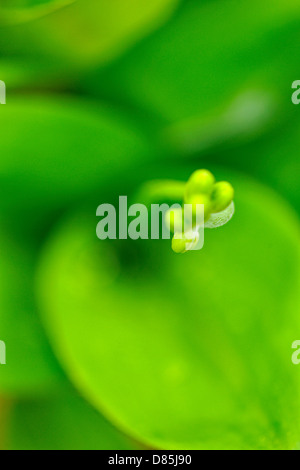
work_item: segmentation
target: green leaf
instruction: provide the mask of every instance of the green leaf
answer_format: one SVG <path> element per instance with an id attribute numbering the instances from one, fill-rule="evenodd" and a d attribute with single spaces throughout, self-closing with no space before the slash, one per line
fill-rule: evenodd
<path id="1" fill-rule="evenodd" d="M 244 93 L 267 94 L 261 99 L 260 108 L 264 116 L 264 100 L 271 101 L 271 109 L 285 102 L 287 90 L 293 78 L 297 76 L 297 58 L 298 54 L 296 42 L 300 13 L 299 3 L 294 0 L 280 0 L 275 3 L 271 0 L 253 0 L 250 7 L 247 0 L 200 1 L 191 0 L 184 3 L 175 16 L 155 34 L 139 44 L 125 56 L 106 71 L 92 73 L 86 83 L 86 89 L 92 90 L 99 96 L 113 96 L 142 108 L 166 124 L 182 123 L 185 129 L 189 124 L 194 130 L 194 139 L 201 130 L 202 118 L 211 121 L 218 119 L 227 105 Z M 239 121 L 247 118 L 253 109 L 248 102 L 241 108 Z M 218 135 L 225 131 L 230 122 L 221 123 Z M 195 122 L 199 121 L 195 129 Z"/>
<path id="2" fill-rule="evenodd" d="M 53 345 L 65 369 L 78 388 L 121 429 L 150 446 L 166 449 L 256 449 L 296 448 L 299 439 L 299 407 L 300 373 L 291 361 L 291 344 L 299 334 L 299 223 L 293 212 L 276 194 L 252 181 L 223 172 L 216 177 L 230 181 L 236 189 L 236 214 L 229 224 L 216 230 L 207 230 L 204 250 L 180 256 L 172 253 L 169 241 L 98 241 L 94 233 L 96 220 L 87 216 L 76 215 L 59 228 L 46 247 L 39 272 L 39 298 L 44 320 Z"/>
<path id="3" fill-rule="evenodd" d="M 8 105 L 1 107 L 0 115 L 1 145 L 0 177 L 1 191 L 0 211 L 7 217 L 8 223 L 14 222 L 25 231 L 33 226 L 41 230 L 51 222 L 51 216 L 69 205 L 94 195 L 98 196 L 108 189 L 112 190 L 118 180 L 123 180 L 125 185 L 138 176 L 149 161 L 161 159 L 162 154 L 153 138 L 151 140 L 142 124 L 138 124 L 129 116 L 103 106 L 95 106 L 90 103 L 62 97 L 31 97 L 14 100 L 8 99 Z"/>
<path id="4" fill-rule="evenodd" d="M 22 23 L 27 21 L 31 21 L 52 13 L 59 9 L 69 5 L 73 3 L 78 0 L 16 0 L 10 1 L 4 0 L 3 4 L 0 7 L 1 23 L 8 24 Z"/>
<path id="5" fill-rule="evenodd" d="M 9 449 L 14 450 L 124 450 L 137 449 L 138 445 L 132 442 L 118 431 L 75 392 L 69 390 L 49 398 L 41 398 L 34 400 L 20 401 L 12 408 L 9 429 Z"/>
<path id="6" fill-rule="evenodd" d="M 295 106 L 293 119 L 287 119 L 285 123 L 281 123 L 280 129 L 276 129 L 265 136 L 263 136 L 254 143 L 248 143 L 232 149 L 221 152 L 215 157 L 219 164 L 225 164 L 257 176 L 263 181 L 268 182 L 273 188 L 279 192 L 293 204 L 296 209 L 300 212 L 299 171 L 300 119 L 300 110 Z"/>
<path id="7" fill-rule="evenodd" d="M 108 1 L 104 0 L 61 0 L 17 10 L 2 9 L 0 23 L 0 51 L 7 57 L 13 57 L 15 61 L 37 61 L 39 68 L 34 78 L 34 83 L 40 87 L 62 81 L 66 79 L 73 81 L 78 78 L 78 73 L 92 66 L 107 63 L 119 56 L 143 37 L 166 21 L 178 4 L 179 0 L 129 0 L 125 2 L 121 0 Z M 1 79 L 8 79 L 4 74 Z M 44 75 L 46 70 L 47 81 Z"/>
<path id="8" fill-rule="evenodd" d="M 0 247 L 1 251 L 0 264 L 0 340 L 4 341 L 6 346 L 6 365 L 0 365 L 0 393 L 12 395 L 30 394 L 34 396 L 40 394 L 49 389 L 55 388 L 62 380 L 63 374 L 54 356 L 50 347 L 39 318 L 33 290 L 34 278 L 34 263 L 35 259 L 33 250 L 26 248 L 13 239 L 11 235 L 6 234 L 2 227 L 0 235 Z M 5 225 L 5 221 L 1 218 L 1 227 Z"/>

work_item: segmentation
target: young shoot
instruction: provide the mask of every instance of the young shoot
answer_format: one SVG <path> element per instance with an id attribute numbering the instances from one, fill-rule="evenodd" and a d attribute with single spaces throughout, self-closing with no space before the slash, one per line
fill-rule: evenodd
<path id="1" fill-rule="evenodd" d="M 184 253 L 191 250 L 200 249 L 198 244 L 203 243 L 201 235 L 204 228 L 216 228 L 226 224 L 232 218 L 235 209 L 233 201 L 234 195 L 234 190 L 231 184 L 224 181 L 216 182 L 215 178 L 210 171 L 203 169 L 194 172 L 185 185 L 183 195 L 183 208 L 175 210 L 171 209 L 166 215 L 166 221 L 174 235 L 172 241 L 172 248 L 175 253 Z M 196 216 L 198 208 L 203 207 L 203 220 L 199 223 Z M 186 215 L 186 207 L 192 207 L 191 215 Z"/>
<path id="2" fill-rule="evenodd" d="M 188 251 L 201 250 L 204 244 L 204 228 L 215 228 L 226 224 L 232 217 L 234 213 L 234 205 L 233 201 L 234 191 L 231 185 L 226 182 L 216 182 L 214 176 L 207 170 L 197 170 L 192 174 L 187 183 L 175 181 L 150 181 L 143 185 L 137 200 L 142 200 L 144 204 L 138 203 L 127 206 L 127 196 L 120 196 L 118 209 L 112 204 L 99 204 L 95 214 L 102 219 L 97 224 L 96 231 L 97 237 L 101 240 L 111 239 L 115 240 L 118 238 L 124 240 L 129 238 L 133 240 L 144 239 L 150 239 L 155 240 L 172 238 L 172 248 L 175 253 L 184 253 Z M 156 201 L 172 201 L 179 201 L 171 206 L 165 202 L 157 205 Z"/>

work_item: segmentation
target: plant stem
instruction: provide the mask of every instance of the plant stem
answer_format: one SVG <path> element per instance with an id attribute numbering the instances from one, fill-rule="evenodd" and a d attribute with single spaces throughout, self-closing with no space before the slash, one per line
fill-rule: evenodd
<path id="1" fill-rule="evenodd" d="M 149 205 L 153 203 L 164 202 L 171 200 L 175 201 L 182 202 L 184 196 L 185 182 L 178 181 L 172 180 L 153 180 L 147 182 L 143 184 L 138 192 L 135 197 L 136 201 Z"/>

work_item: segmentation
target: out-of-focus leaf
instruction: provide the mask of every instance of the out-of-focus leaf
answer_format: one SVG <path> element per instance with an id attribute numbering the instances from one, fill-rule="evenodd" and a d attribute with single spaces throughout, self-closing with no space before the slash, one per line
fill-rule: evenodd
<path id="1" fill-rule="evenodd" d="M 52 3 L 61 3 L 65 1 L 63 0 L 2 0 L 2 4 L 1 5 L 2 9 L 6 9 L 10 10 L 31 8 L 34 7 L 42 5 L 48 5 Z"/>
<path id="2" fill-rule="evenodd" d="M 40 64 L 35 61 L 21 60 L 17 60 L 17 61 L 13 58 L 6 58 L 2 56 L 0 59 L 1 76 L 9 86 L 9 90 L 21 86 L 27 86 L 31 84 L 34 79 L 35 81 L 36 74 L 39 74 L 41 78 L 43 74 L 41 69 Z"/>
<path id="3" fill-rule="evenodd" d="M 298 220 L 288 206 L 274 193 L 256 183 L 230 174 L 224 178 L 234 183 L 236 191 L 236 213 L 232 221 L 224 227 L 211 231 L 207 229 L 204 250 L 176 256 L 170 249 L 169 241 L 117 242 L 102 242 L 95 239 L 95 219 L 77 215 L 60 228 L 45 250 L 39 274 L 39 295 L 45 321 L 52 343 L 71 378 L 87 398 L 124 430 L 141 441 L 165 449 L 222 449 L 295 448 L 299 439 L 299 413 L 300 371 L 291 363 L 291 345 L 299 333 L 299 271 L 300 265 Z"/>
<path id="4" fill-rule="evenodd" d="M 19 0 L 13 1 L 9 0 L 9 2 L 5 0 L 0 7 L 0 24 L 14 24 L 29 21 L 35 20 L 43 16 L 54 12 L 59 9 L 69 5 L 73 3 L 78 0 L 24 0 L 26 1 Z"/>
<path id="5" fill-rule="evenodd" d="M 156 161 L 163 157 L 154 140 L 149 138 L 144 128 L 128 116 L 105 107 L 61 97 L 44 98 L 40 97 L 29 97 L 12 101 L 8 100 L 8 104 L 1 107 L 0 120 L 1 137 L 0 178 L 1 193 L 0 210 L 7 215 L 8 220 L 16 220 L 18 224 L 23 223 L 24 231 L 33 224 L 37 226 L 48 218 L 50 214 L 95 193 L 101 194 L 109 188 L 113 188 L 116 181 L 129 179 L 131 174 L 138 175 L 148 161 Z"/>
<path id="6" fill-rule="evenodd" d="M 274 131 L 265 136 L 261 136 L 256 142 L 250 143 L 229 150 L 221 151 L 214 156 L 214 160 L 222 165 L 226 164 L 238 169 L 245 171 L 249 174 L 255 175 L 262 180 L 267 182 L 291 202 L 298 211 L 300 211 L 300 197 L 299 182 L 300 168 L 299 157 L 300 135 L 300 109 L 294 108 L 294 119 L 288 120 L 281 128 Z"/>
<path id="7" fill-rule="evenodd" d="M 245 90 L 236 96 L 228 103 L 224 103 L 212 113 L 173 124 L 165 129 L 163 134 L 168 143 L 176 150 L 187 156 L 202 155 L 218 151 L 222 151 L 227 147 L 237 146 L 255 139 L 267 132 L 275 126 L 276 119 L 281 109 L 280 105 L 276 101 L 276 97 L 266 90 L 253 90 Z"/>
<path id="8" fill-rule="evenodd" d="M 53 2 L 43 5 L 39 5 L 14 14 L 2 14 L 0 21 L 0 51 L 7 57 L 13 57 L 15 61 L 24 60 L 31 62 L 36 59 L 40 66 L 34 78 L 34 85 L 39 86 L 45 85 L 43 75 L 44 69 L 48 70 L 49 78 L 53 76 L 56 81 L 66 78 L 74 80 L 80 71 L 92 65 L 106 63 L 116 58 L 148 33 L 159 26 L 167 19 L 177 6 L 179 0 L 154 0 L 150 2 L 146 0 L 116 0 L 112 1 L 102 0 L 77 0 L 69 2 L 63 7 Z M 5 74 L 1 79 L 7 81 Z M 14 20 L 16 24 L 10 25 Z"/>
<path id="9" fill-rule="evenodd" d="M 225 104 L 233 101 L 237 94 L 255 90 L 265 90 L 274 95 L 275 104 L 280 104 L 280 97 L 286 99 L 286 93 L 293 78 L 297 76 L 297 65 L 299 33 L 300 3 L 294 0 L 255 0 L 250 3 L 246 0 L 203 1 L 191 0 L 184 3 L 172 20 L 155 34 L 139 44 L 125 56 L 106 71 L 92 74 L 86 84 L 86 89 L 94 92 L 99 96 L 113 96 L 142 108 L 166 123 L 185 123 L 191 119 L 191 132 L 195 121 L 207 116 L 210 120 L 218 117 Z M 197 136 L 199 126 L 194 129 L 193 141 Z M 220 128 L 219 134 L 227 130 Z"/>
<path id="10" fill-rule="evenodd" d="M 32 252 L 22 247 L 1 229 L 0 238 L 0 247 L 1 251 L 0 264 L 0 338 L 6 345 L 6 365 L 0 365 L 0 393 L 13 395 L 26 394 L 37 395 L 55 387 L 63 379 L 63 374 L 52 352 L 43 330 L 38 314 L 33 291 L 34 277 L 34 256 Z M 1 227 L 7 222 L 1 218 Z"/>
<path id="11" fill-rule="evenodd" d="M 9 447 L 13 450 L 115 450 L 123 450 L 138 449 L 137 445 L 119 432 L 75 392 L 68 391 L 49 398 L 40 398 L 35 400 L 18 402 L 13 408 L 9 428 Z"/>

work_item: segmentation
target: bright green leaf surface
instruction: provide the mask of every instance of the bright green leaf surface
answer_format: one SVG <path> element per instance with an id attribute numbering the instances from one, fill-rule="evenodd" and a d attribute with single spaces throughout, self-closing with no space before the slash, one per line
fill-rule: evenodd
<path id="1" fill-rule="evenodd" d="M 121 242 L 101 242 L 95 238 L 96 218 L 75 217 L 60 228 L 46 249 L 40 270 L 39 295 L 44 317 L 53 345 L 72 380 L 97 407 L 123 430 L 152 446 L 166 449 L 295 448 L 300 439 L 299 418 L 300 374 L 291 361 L 291 344 L 299 335 L 299 223 L 287 205 L 273 193 L 258 184 L 228 174 L 225 179 L 233 183 L 236 191 L 236 213 L 233 220 L 223 228 L 207 232 L 204 250 L 176 256 L 171 250 L 169 241 Z"/>
<path id="2" fill-rule="evenodd" d="M 9 445 L 12 450 L 112 450 L 123 450 L 138 449 L 137 445 L 121 434 L 95 410 L 74 392 L 62 393 L 47 399 L 41 398 L 37 400 L 24 401 L 16 404 L 12 411 L 9 438 Z"/>

